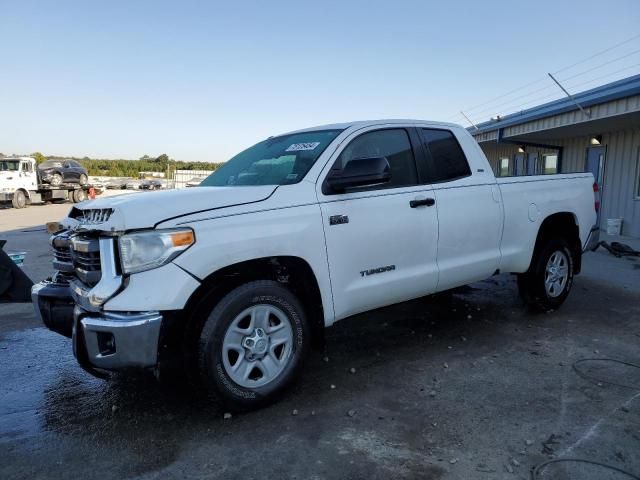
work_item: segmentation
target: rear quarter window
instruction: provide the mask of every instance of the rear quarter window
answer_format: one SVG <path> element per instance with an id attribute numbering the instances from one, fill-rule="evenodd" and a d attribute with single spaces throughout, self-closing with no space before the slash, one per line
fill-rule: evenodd
<path id="1" fill-rule="evenodd" d="M 428 175 L 430 183 L 446 182 L 470 176 L 471 172 L 468 161 L 460 145 L 452 132 L 448 130 L 438 129 L 421 129 L 422 138 L 425 151 L 429 161 Z"/>

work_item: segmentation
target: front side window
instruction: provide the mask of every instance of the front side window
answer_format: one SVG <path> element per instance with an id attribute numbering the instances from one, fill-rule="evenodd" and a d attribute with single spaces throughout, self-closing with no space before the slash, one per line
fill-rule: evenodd
<path id="1" fill-rule="evenodd" d="M 342 131 L 337 129 L 297 133 L 270 138 L 259 143 L 240 153 L 228 161 L 201 182 L 199 186 L 238 186 L 283 185 L 292 184 L 300 182 L 310 169 L 321 154 Z"/>
<path id="2" fill-rule="evenodd" d="M 429 180 L 433 183 L 446 181 L 450 181 L 471 175 L 471 171 L 465 155 L 457 140 L 451 131 L 438 129 L 422 129 L 422 136 L 426 152 L 431 156 L 431 166 L 429 169 Z"/>
<path id="3" fill-rule="evenodd" d="M 385 157 L 390 165 L 391 173 L 391 178 L 389 182 L 383 185 L 374 187 L 375 189 L 384 188 L 395 188 L 414 185 L 418 184 L 418 179 L 414 156 L 408 134 L 405 129 L 384 129 L 365 133 L 352 140 L 342 152 L 334 165 L 332 169 L 343 169 L 348 162 L 355 159 Z"/>

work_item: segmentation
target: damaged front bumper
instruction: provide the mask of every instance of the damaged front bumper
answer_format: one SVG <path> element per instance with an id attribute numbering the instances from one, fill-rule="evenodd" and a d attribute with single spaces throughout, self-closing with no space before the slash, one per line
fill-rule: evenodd
<path id="1" fill-rule="evenodd" d="M 130 312 L 88 311 L 77 305 L 72 296 L 69 284 L 56 282 L 55 279 L 38 283 L 32 287 L 32 300 L 38 316 L 48 328 L 73 340 L 73 352 L 81 366 L 94 374 L 94 369 L 117 370 L 132 368 L 156 367 L 158 360 L 158 348 L 163 315 L 158 312 Z"/>
<path id="2" fill-rule="evenodd" d="M 110 370 L 117 370 L 136 367 L 140 368 L 155 367 L 158 361 L 158 347 L 162 322 L 162 315 L 158 312 L 104 312 L 98 313 L 86 311 L 77 306 L 74 310 L 73 345 L 75 356 L 81 364 L 86 360 L 92 367 Z"/>

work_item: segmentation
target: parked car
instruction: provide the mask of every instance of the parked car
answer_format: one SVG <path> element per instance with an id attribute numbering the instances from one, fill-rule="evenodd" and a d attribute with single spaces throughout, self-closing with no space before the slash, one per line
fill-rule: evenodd
<path id="1" fill-rule="evenodd" d="M 126 189 L 127 183 L 130 179 L 124 178 L 120 179 L 113 179 L 109 181 L 106 185 L 107 190 L 108 189 Z"/>
<path id="2" fill-rule="evenodd" d="M 88 182 L 88 174 L 86 169 L 76 161 L 72 160 L 55 160 L 51 159 L 44 162 L 38 166 L 38 172 L 43 183 L 47 183 L 53 186 L 58 186 L 64 183 L 78 183 L 85 186 Z"/>
<path id="3" fill-rule="evenodd" d="M 258 407 L 276 398 L 297 376 L 309 347 L 322 345 L 324 328 L 355 314 L 476 282 L 501 272 L 517 274 L 520 295 L 530 306 L 549 313 L 562 305 L 571 290 L 574 275 L 580 273 L 582 252 L 598 245 L 597 204 L 592 173 L 578 173 L 496 178 L 479 145 L 463 127 L 440 122 L 380 120 L 323 126 L 272 137 L 238 154 L 205 179 L 198 188 L 98 200 L 74 208 L 63 222 L 65 229 L 52 236 L 56 268 L 64 273 L 57 283 L 42 282 L 31 293 L 47 327 L 73 337 L 75 355 L 86 371 L 123 370 L 132 367 L 152 368 L 162 376 L 173 364 L 195 375 L 230 408 L 240 410 Z"/>
<path id="4" fill-rule="evenodd" d="M 141 187 L 142 182 L 138 180 L 131 180 L 126 183 L 126 189 L 129 190 L 133 190 L 140 189 Z"/>
<path id="5" fill-rule="evenodd" d="M 188 187 L 194 187 L 199 186 L 204 179 L 206 177 L 194 177 L 192 178 L 186 182 L 185 186 Z"/>
<path id="6" fill-rule="evenodd" d="M 142 181 L 142 182 L 140 186 L 141 189 L 150 190 L 155 190 L 163 188 L 163 184 L 161 180 L 155 179 L 149 179 Z"/>

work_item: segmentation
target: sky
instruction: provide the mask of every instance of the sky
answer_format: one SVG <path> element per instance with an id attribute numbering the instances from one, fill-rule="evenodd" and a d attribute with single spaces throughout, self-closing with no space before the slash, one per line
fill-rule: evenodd
<path id="1" fill-rule="evenodd" d="M 465 122 L 458 112 L 466 109 L 473 122 L 483 121 L 526 103 L 558 94 L 545 73 L 558 71 L 620 42 L 628 42 L 558 74 L 572 86 L 605 76 L 583 89 L 640 72 L 640 5 L 637 0 L 627 0 L 445 1 L 268 1 L 63 1 L 0 0 L 0 152 L 8 154 L 40 153 L 94 158 L 136 158 L 164 153 L 178 160 L 223 162 L 241 150 L 269 136 L 301 128 L 344 121 L 383 118 L 411 118 Z M 492 100 L 524 85 L 509 97 Z"/>

